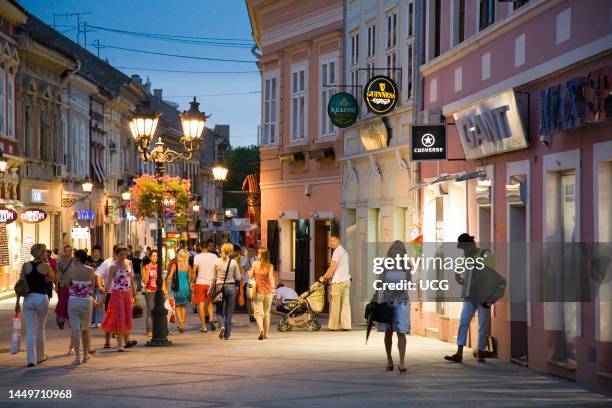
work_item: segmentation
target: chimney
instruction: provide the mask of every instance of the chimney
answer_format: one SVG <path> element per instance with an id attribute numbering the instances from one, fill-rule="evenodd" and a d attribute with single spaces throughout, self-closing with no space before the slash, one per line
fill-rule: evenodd
<path id="1" fill-rule="evenodd" d="M 153 93 L 156 98 L 160 100 L 162 100 L 162 89 L 153 89 Z"/>
<path id="2" fill-rule="evenodd" d="M 131 76 L 132 80 L 138 81 L 138 83 L 142 84 L 141 78 L 140 75 L 136 74 L 134 74 Z"/>

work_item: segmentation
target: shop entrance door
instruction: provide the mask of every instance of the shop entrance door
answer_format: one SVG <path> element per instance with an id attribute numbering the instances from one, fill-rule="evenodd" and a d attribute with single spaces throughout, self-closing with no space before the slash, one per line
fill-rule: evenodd
<path id="1" fill-rule="evenodd" d="M 573 245 L 567 245 L 576 241 L 576 174 L 563 174 L 561 180 L 561 207 L 562 229 L 562 260 L 563 264 L 562 269 L 562 295 L 565 296 L 575 289 L 574 284 L 577 283 L 574 278 L 576 255 Z M 562 340 L 561 357 L 563 361 L 572 360 L 576 361 L 576 340 L 578 333 L 578 316 L 579 310 L 578 303 L 562 299 Z"/>
<path id="2" fill-rule="evenodd" d="M 527 293 L 528 266 L 527 245 L 527 211 L 525 205 L 511 205 L 508 207 L 509 213 L 509 243 L 508 270 L 510 302 L 511 334 L 511 358 L 516 359 L 522 362 L 526 363 L 528 358 L 528 331 L 527 316 L 528 312 Z"/>
<path id="3" fill-rule="evenodd" d="M 317 280 L 324 275 L 329 265 L 331 257 L 329 243 L 329 237 L 331 229 L 331 221 L 327 220 L 315 220 L 315 245 L 314 249 L 315 253 L 314 260 L 314 268 L 315 266 L 314 274 L 315 280 Z M 326 301 L 324 311 L 327 312 L 328 304 Z M 329 291 L 326 287 L 326 292 Z M 326 293 L 326 300 L 328 298 Z"/>

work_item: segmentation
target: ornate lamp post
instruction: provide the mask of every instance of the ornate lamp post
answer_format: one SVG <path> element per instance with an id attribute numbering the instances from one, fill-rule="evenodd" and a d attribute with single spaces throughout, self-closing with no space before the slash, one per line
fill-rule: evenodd
<path id="1" fill-rule="evenodd" d="M 71 206 L 78 202 L 83 201 L 89 198 L 93 190 L 93 183 L 91 179 L 86 179 L 81 185 L 83 192 L 87 194 L 82 197 L 78 198 L 68 197 L 62 197 L 61 203 L 62 207 L 66 208 Z M 91 208 L 91 201 L 90 206 Z"/>
<path id="2" fill-rule="evenodd" d="M 166 149 L 160 136 L 151 150 L 150 145 L 156 130 L 160 115 L 150 106 L 150 102 L 147 98 L 139 104 L 135 113 L 128 119 L 131 132 L 143 161 L 155 163 L 156 169 L 156 176 L 161 177 L 165 172 L 165 164 L 180 159 L 187 161 L 191 159 L 194 152 L 200 149 L 201 137 L 208 116 L 198 110 L 199 104 L 194 97 L 189 110 L 184 112 L 180 116 L 183 129 L 183 137 L 179 140 L 185 152 L 180 153 L 170 149 Z M 167 311 L 165 307 L 165 297 L 162 290 L 163 282 L 162 238 L 163 220 L 163 209 L 159 209 L 157 216 L 157 249 L 158 253 L 157 268 L 157 289 L 155 295 L 155 304 L 152 311 L 153 319 L 153 337 L 146 345 L 151 346 L 164 346 L 172 344 L 167 337 L 168 330 L 167 325 Z"/>

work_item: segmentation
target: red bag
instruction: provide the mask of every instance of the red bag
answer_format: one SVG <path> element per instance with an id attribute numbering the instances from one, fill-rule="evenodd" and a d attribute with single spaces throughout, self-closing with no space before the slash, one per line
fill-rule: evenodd
<path id="1" fill-rule="evenodd" d="M 175 315 L 175 300 L 172 298 L 168 299 L 168 300 L 170 307 L 170 321 L 171 323 L 175 323 L 176 320 Z"/>

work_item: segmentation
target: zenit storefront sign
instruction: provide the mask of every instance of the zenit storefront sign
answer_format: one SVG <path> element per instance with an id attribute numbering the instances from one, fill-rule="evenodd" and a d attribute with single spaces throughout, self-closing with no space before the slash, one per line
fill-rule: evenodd
<path id="1" fill-rule="evenodd" d="M 389 77 L 380 75 L 372 78 L 368 81 L 364 89 L 364 100 L 368 110 L 373 113 L 379 115 L 383 115 L 389 113 L 394 107 L 397 101 L 398 93 L 397 87 L 394 81 Z"/>
<path id="2" fill-rule="evenodd" d="M 411 152 L 411 159 L 414 161 L 441 160 L 446 160 L 447 156 L 447 150 L 446 125 L 412 125 Z"/>

